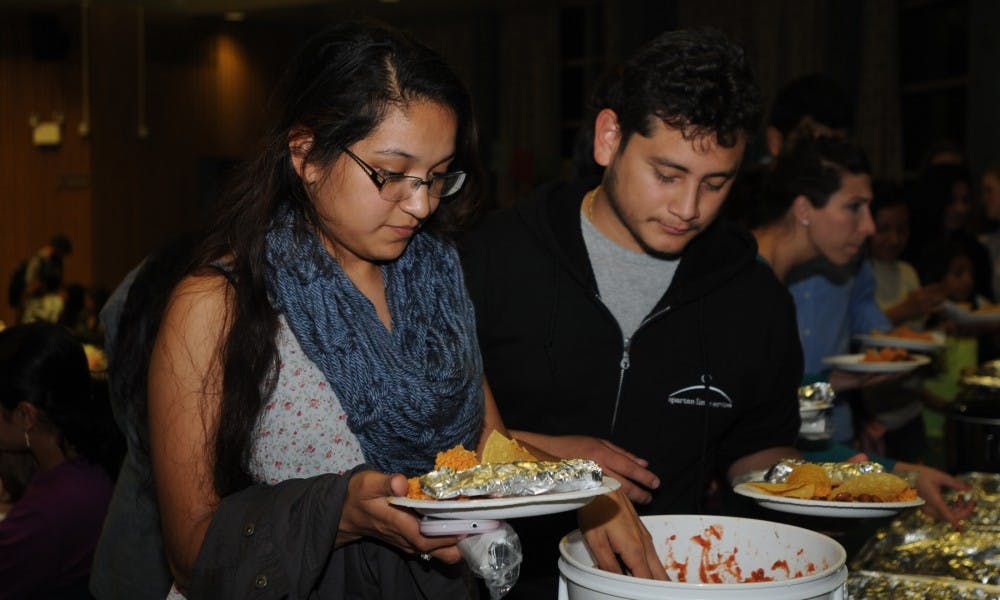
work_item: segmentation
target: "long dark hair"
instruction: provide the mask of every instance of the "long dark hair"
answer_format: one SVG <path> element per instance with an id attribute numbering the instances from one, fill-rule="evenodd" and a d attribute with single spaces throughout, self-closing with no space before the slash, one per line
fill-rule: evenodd
<path id="1" fill-rule="evenodd" d="M 37 322 L 12 327 L 0 332 L 0 402 L 5 412 L 12 412 L 20 402 L 28 402 L 38 409 L 42 420 L 58 432 L 60 447 L 66 455 L 74 452 L 81 457 L 104 467 L 112 479 L 116 477 L 125 446 L 111 414 L 106 382 L 91 378 L 85 353 L 81 344 L 63 327 L 49 323 Z"/>
<path id="2" fill-rule="evenodd" d="M 263 149 L 244 167 L 219 206 L 218 214 L 196 259 L 194 273 L 220 272 L 229 280 L 229 312 L 226 316 L 229 332 L 218 353 L 222 385 L 221 416 L 215 437 L 214 486 L 221 497 L 251 484 L 245 465 L 254 424 L 264 400 L 274 390 L 277 368 L 276 336 L 278 316 L 268 297 L 264 255 L 266 234 L 275 215 L 287 209 L 300 212 L 306 225 L 322 232 L 325 228 L 292 164 L 288 141 L 303 130 L 314 136 L 304 161 L 324 168 L 335 162 L 344 148 L 369 135 L 383 120 L 390 109 L 421 101 L 437 102 L 453 111 L 457 124 L 456 154 L 451 168 L 467 172 L 466 184 L 456 198 L 442 205 L 424 226 L 438 236 L 456 232 L 473 212 L 481 180 L 476 129 L 470 97 L 461 81 L 436 53 L 404 34 L 376 25 L 352 23 L 334 26 L 309 39 L 287 69 L 276 98 L 282 113 L 263 141 Z"/>

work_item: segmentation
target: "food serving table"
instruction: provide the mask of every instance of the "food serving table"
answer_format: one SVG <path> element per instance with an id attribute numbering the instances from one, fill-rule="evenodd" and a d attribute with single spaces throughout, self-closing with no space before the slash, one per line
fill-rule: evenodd
<path id="1" fill-rule="evenodd" d="M 904 512 L 878 530 L 849 562 L 848 598 L 924 598 L 928 600 L 951 599 L 1000 599 L 1000 473 L 968 473 L 959 477 L 972 485 L 971 496 L 976 503 L 976 510 L 963 524 L 963 531 L 954 531 L 947 522 L 933 520 L 918 510 Z"/>

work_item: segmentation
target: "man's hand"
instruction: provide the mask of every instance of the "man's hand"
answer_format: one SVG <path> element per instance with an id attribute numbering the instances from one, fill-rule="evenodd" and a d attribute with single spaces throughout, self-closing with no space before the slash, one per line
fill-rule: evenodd
<path id="1" fill-rule="evenodd" d="M 877 385 L 901 378 L 908 373 L 901 372 L 897 373 L 877 374 L 850 372 L 840 369 L 833 369 L 830 373 L 829 378 L 829 382 L 834 391 L 838 393 L 854 389 L 865 388 Z"/>
<path id="2" fill-rule="evenodd" d="M 599 496 L 578 511 L 578 519 L 585 541 L 596 559 L 598 568 L 623 575 L 621 564 L 625 564 L 628 574 L 636 577 L 660 580 L 667 580 L 667 574 L 656 553 L 651 535 L 641 522 L 631 502 L 620 490 Z"/>
<path id="3" fill-rule="evenodd" d="M 961 521 L 971 515 L 976 506 L 974 502 L 960 499 L 949 505 L 942 496 L 942 489 L 946 487 L 964 491 L 970 489 L 970 485 L 957 479 L 946 473 L 928 466 L 903 462 L 897 462 L 893 470 L 896 474 L 907 471 L 915 471 L 917 475 L 915 486 L 919 496 L 925 500 L 926 504 L 922 507 L 922 511 L 933 518 L 946 520 L 957 530 L 961 530 Z"/>
<path id="4" fill-rule="evenodd" d="M 613 477 L 621 483 L 621 488 L 632 501 L 641 504 L 648 504 L 653 499 L 650 491 L 658 488 L 660 484 L 659 478 L 646 468 L 649 462 L 606 440 L 585 436 L 574 435 L 566 436 L 554 436 L 522 431 L 511 431 L 515 437 L 559 459 L 582 458 L 593 460 L 599 464 L 606 475 Z"/>

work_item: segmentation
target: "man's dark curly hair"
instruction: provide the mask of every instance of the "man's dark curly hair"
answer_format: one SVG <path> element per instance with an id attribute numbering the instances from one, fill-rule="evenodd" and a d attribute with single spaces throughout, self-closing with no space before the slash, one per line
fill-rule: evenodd
<path id="1" fill-rule="evenodd" d="M 749 138 L 760 125 L 763 111 L 761 93 L 743 49 L 716 29 L 674 31 L 663 33 L 640 48 L 625 64 L 620 74 L 620 88 L 604 94 L 607 106 L 617 114 L 622 137 L 625 144 L 633 132 L 649 137 L 656 117 L 672 128 L 680 130 L 687 140 L 714 134 L 719 144 L 725 147 L 734 147 L 741 138 Z"/>

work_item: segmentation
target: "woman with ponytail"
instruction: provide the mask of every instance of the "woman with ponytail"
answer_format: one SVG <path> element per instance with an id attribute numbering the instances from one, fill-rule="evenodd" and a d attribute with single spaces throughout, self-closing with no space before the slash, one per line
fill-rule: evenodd
<path id="1" fill-rule="evenodd" d="M 87 598 L 86 586 L 96 543 L 101 530 L 124 447 L 111 415 L 105 382 L 91 379 L 83 347 L 62 327 L 44 322 L 16 326 L 0 332 L 0 450 L 30 453 L 38 467 L 22 496 L 0 524 L 0 598 Z"/>

